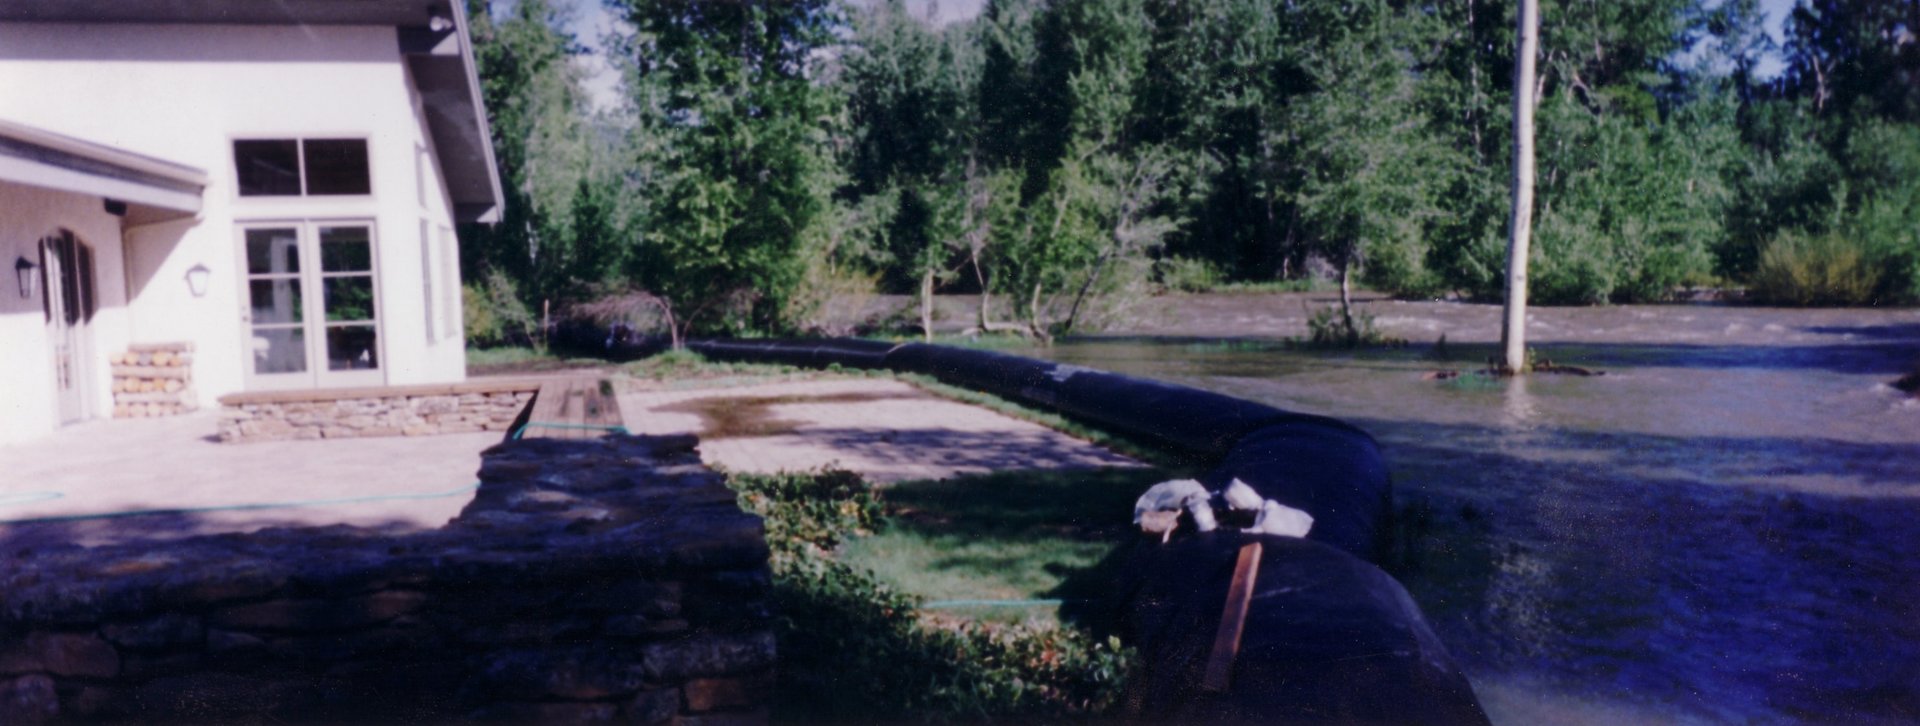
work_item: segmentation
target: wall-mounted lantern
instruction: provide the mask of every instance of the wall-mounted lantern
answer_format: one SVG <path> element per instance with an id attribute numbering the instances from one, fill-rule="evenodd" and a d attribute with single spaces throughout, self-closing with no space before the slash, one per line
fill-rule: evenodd
<path id="1" fill-rule="evenodd" d="M 17 258 L 14 268 L 16 273 L 20 295 L 23 299 L 32 297 L 34 293 L 34 282 L 38 265 L 21 256 Z"/>
<path id="2" fill-rule="evenodd" d="M 204 264 L 197 263 L 185 272 L 186 281 L 194 297 L 203 297 L 207 293 L 210 271 Z"/>

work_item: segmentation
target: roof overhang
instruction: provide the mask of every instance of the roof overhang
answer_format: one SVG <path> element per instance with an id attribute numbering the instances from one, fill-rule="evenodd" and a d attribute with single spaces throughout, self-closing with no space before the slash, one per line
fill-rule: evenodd
<path id="1" fill-rule="evenodd" d="M 427 124 L 457 222 L 498 222 L 503 195 L 494 158 L 489 126 L 475 70 L 464 1 L 437 0 L 0 0 L 0 22 L 291 25 L 366 25 L 396 27 L 401 50 L 423 102 Z"/>
<path id="2" fill-rule="evenodd" d="M 97 196 L 150 209 L 146 217 L 156 219 L 192 216 L 199 212 L 208 177 L 202 170 L 0 119 L 0 182 Z"/>
<path id="3" fill-rule="evenodd" d="M 0 0 L 0 21 L 23 22 L 308 25 L 359 25 L 428 26 L 436 10 L 445 17 L 450 3 L 443 0 L 21 0 Z"/>

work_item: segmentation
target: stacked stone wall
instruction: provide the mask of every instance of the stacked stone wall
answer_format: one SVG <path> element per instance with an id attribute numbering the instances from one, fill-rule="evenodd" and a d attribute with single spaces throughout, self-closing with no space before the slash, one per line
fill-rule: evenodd
<path id="1" fill-rule="evenodd" d="M 487 719 L 533 722 L 616 719 L 646 722 L 764 721 L 775 655 L 768 603 L 770 580 L 761 521 L 740 511 L 721 477 L 701 465 L 691 437 L 611 437 L 596 441 L 529 440 L 505 443 L 486 452 L 475 499 L 445 528 L 399 535 L 349 527 L 287 528 L 134 545 L 7 552 L 0 570 L 0 723 L 82 719 L 153 721 L 427 721 Z"/>
<path id="2" fill-rule="evenodd" d="M 127 352 L 109 355 L 112 375 L 111 385 L 114 401 L 114 418 L 139 418 L 168 416 L 195 411 L 198 407 L 198 396 L 193 387 L 192 369 L 193 357 L 193 343 L 152 343 L 131 345 Z"/>
<path id="3" fill-rule="evenodd" d="M 220 440 L 227 442 L 303 439 L 412 436 L 507 430 L 533 397 L 537 387 L 527 384 L 518 389 L 494 389 L 490 386 L 463 386 L 403 387 L 294 394 L 238 394 L 221 398 L 224 409 L 219 426 Z"/>

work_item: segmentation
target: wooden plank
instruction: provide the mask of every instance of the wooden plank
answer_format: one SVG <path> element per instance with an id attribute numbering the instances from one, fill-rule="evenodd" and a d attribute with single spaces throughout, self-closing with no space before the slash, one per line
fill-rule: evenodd
<path id="1" fill-rule="evenodd" d="M 534 399 L 527 427 L 521 434 L 521 438 L 556 438 L 559 430 L 538 425 L 544 423 L 558 422 L 564 417 L 563 410 L 566 399 L 567 380 L 554 380 L 541 385 Z"/>
<path id="2" fill-rule="evenodd" d="M 1255 540 L 1243 546 L 1240 550 L 1228 592 L 1220 624 L 1202 683 L 1204 689 L 1216 692 L 1227 692 L 1230 686 L 1232 670 L 1239 648 L 1262 554 L 1262 544 Z"/>
<path id="3" fill-rule="evenodd" d="M 606 380 L 590 381 L 586 399 L 586 422 L 590 425 L 600 427 L 603 432 L 606 428 L 623 426 L 624 420 L 618 408 L 617 398 L 613 392 L 611 382 Z"/>
<path id="4" fill-rule="evenodd" d="M 592 378 L 553 379 L 540 387 L 528 418 L 528 424 L 520 438 L 598 439 L 624 424 L 610 382 Z"/>
<path id="5" fill-rule="evenodd" d="M 565 438 L 578 439 L 597 438 L 597 433 L 584 428 L 587 423 L 585 397 L 591 382 L 580 379 L 569 380 L 564 421 L 568 428 L 560 430 L 566 434 Z"/>

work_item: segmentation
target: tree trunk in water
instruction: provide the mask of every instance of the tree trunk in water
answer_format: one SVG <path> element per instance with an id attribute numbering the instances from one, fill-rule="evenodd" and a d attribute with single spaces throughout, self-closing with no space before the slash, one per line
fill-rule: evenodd
<path id="1" fill-rule="evenodd" d="M 980 257 L 978 246 L 972 246 L 970 250 L 970 260 L 975 271 L 977 282 L 980 288 L 980 299 L 978 309 L 978 328 L 983 334 L 989 330 L 990 315 L 989 311 L 990 297 L 990 289 L 979 259 Z"/>
<path id="2" fill-rule="evenodd" d="M 1108 263 L 1118 250 L 1111 250 L 1098 260 L 1074 298 L 1062 329 L 1064 334 L 1071 334 L 1077 322 L 1079 312 L 1084 301 L 1089 297 Z"/>
<path id="3" fill-rule="evenodd" d="M 1043 319 L 1043 313 L 1041 309 L 1043 288 L 1041 283 L 1036 282 L 1033 287 L 1029 308 L 1030 312 L 1029 321 L 1029 327 L 1033 336 L 1046 344 L 1051 344 L 1052 338 Z"/>
<path id="4" fill-rule="evenodd" d="M 920 306 L 921 322 L 923 330 L 923 340 L 929 343 L 933 342 L 932 327 L 932 314 L 934 279 L 934 270 L 930 267 L 924 271 L 921 283 Z"/>
<path id="5" fill-rule="evenodd" d="M 1515 374 L 1525 373 L 1527 367 L 1525 333 L 1527 294 L 1527 269 L 1530 241 L 1535 178 L 1534 157 L 1534 111 L 1535 61 L 1538 38 L 1538 0 L 1521 0 L 1518 14 L 1513 98 L 1514 108 L 1514 160 L 1507 274 L 1507 290 L 1502 329 L 1503 367 Z"/>
<path id="6" fill-rule="evenodd" d="M 1357 347 L 1360 338 L 1359 333 L 1355 326 L 1351 308 L 1351 252 L 1342 256 L 1339 272 L 1340 276 L 1340 293 L 1341 307 L 1347 347 Z"/>

